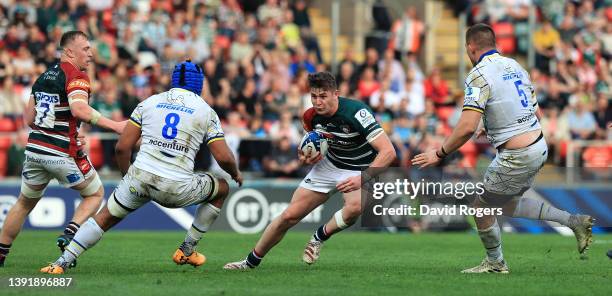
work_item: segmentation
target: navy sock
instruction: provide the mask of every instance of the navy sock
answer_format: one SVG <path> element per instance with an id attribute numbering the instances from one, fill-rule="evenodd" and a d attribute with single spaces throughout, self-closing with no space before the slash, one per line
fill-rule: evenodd
<path id="1" fill-rule="evenodd" d="M 13 244 L 6 244 L 0 243 L 0 255 L 2 255 L 6 256 L 9 252 L 12 245 Z"/>
<path id="2" fill-rule="evenodd" d="M 249 265 L 249 267 L 254 268 L 258 266 L 263 258 L 263 256 L 259 256 L 254 250 L 251 252 L 250 252 L 246 259 L 247 265 Z"/>
<path id="3" fill-rule="evenodd" d="M 81 226 L 73 221 L 71 221 L 66 227 L 64 230 L 64 234 L 67 235 L 72 235 L 76 234 L 76 233 L 80 227 Z"/>
<path id="4" fill-rule="evenodd" d="M 330 238 L 331 236 L 332 235 L 328 235 L 325 229 L 325 224 L 323 225 L 321 225 L 314 234 L 313 236 L 315 240 L 322 242 L 323 242 Z"/>
<path id="5" fill-rule="evenodd" d="M 0 267 L 4 266 L 4 262 L 10 250 L 11 244 L 4 244 L 0 243 Z"/>

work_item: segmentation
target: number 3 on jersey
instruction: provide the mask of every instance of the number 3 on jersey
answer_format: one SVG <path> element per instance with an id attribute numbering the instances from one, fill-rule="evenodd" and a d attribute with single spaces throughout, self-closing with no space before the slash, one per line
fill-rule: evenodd
<path id="1" fill-rule="evenodd" d="M 174 113 L 170 113 L 166 116 L 165 120 L 165 124 L 162 129 L 162 136 L 166 139 L 171 140 L 176 138 L 178 134 L 178 131 L 177 126 L 180 121 L 180 117 L 178 114 Z"/>
<path id="2" fill-rule="evenodd" d="M 522 81 L 520 80 L 518 80 L 514 82 L 514 84 L 517 90 L 518 94 L 518 95 L 522 97 L 521 102 L 521 103 L 523 107 L 527 107 L 529 104 L 529 102 L 526 93 L 519 87 L 522 85 Z"/>

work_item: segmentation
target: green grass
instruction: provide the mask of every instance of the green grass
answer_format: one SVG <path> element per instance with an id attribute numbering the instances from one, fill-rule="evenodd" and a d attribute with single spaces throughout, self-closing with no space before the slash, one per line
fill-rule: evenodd
<path id="1" fill-rule="evenodd" d="M 310 233 L 292 231 L 265 259 L 259 269 L 246 272 L 229 272 L 221 269 L 226 262 L 240 260 L 250 251 L 259 235 L 240 235 L 232 233 L 207 233 L 199 248 L 208 256 L 208 261 L 203 267 L 175 266 L 170 257 L 184 236 L 183 232 L 108 232 L 100 243 L 82 256 L 76 269 L 71 270 L 64 276 L 73 278 L 74 286 L 68 289 L 52 288 L 9 288 L 6 278 L 13 276 L 40 276 L 37 270 L 48 262 L 56 259 L 59 252 L 53 244 L 57 232 L 25 231 L 14 244 L 5 267 L 0 269 L 0 295 L 47 295 L 51 294 L 98 295 L 325 295 L 343 295 L 352 294 L 375 295 L 435 294 L 442 295 L 482 294 L 493 295 L 562 295 L 612 295 L 612 261 L 605 256 L 607 250 L 612 248 L 612 235 L 597 236 L 587 258 L 580 259 L 575 249 L 574 239 L 557 235 L 504 235 L 504 251 L 511 270 L 510 275 L 465 275 L 458 273 L 461 269 L 479 264 L 484 252 L 476 235 L 467 233 L 418 235 L 347 232 L 336 236 L 325 244 L 320 261 L 310 267 L 301 262 L 301 253 Z"/>

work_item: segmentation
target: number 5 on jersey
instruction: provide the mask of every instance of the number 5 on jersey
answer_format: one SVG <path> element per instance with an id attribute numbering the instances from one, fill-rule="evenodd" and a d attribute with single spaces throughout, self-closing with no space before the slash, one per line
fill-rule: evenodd
<path id="1" fill-rule="evenodd" d="M 174 113 L 170 113 L 166 116 L 165 120 L 165 124 L 162 128 L 162 136 L 166 139 L 171 140 L 176 138 L 178 134 L 178 132 L 177 125 L 178 125 L 180 121 L 180 117 L 178 114 Z"/>
<path id="2" fill-rule="evenodd" d="M 522 86 L 522 81 L 520 80 L 518 80 L 514 82 L 514 84 L 517 90 L 518 94 L 518 95 L 522 97 L 521 102 L 522 106 L 524 107 L 528 107 L 529 103 L 528 98 L 526 94 L 521 88 L 520 86 Z"/>

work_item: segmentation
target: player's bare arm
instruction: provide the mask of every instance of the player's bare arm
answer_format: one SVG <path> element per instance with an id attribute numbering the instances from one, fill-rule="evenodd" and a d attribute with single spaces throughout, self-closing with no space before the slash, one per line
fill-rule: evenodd
<path id="1" fill-rule="evenodd" d="M 431 150 L 420 154 L 414 157 L 412 161 L 412 165 L 417 165 L 421 168 L 436 165 L 447 155 L 457 150 L 471 138 L 478 128 L 482 115 L 480 112 L 471 110 L 464 110 L 457 125 L 449 137 L 444 142 L 440 148 L 436 150 Z"/>
<path id="2" fill-rule="evenodd" d="M 140 140 L 141 134 L 141 128 L 134 124 L 126 125 L 125 129 L 121 135 L 116 145 L 115 150 L 117 163 L 123 177 L 126 174 L 130 166 L 130 161 L 133 149 L 137 144 Z"/>
<path id="3" fill-rule="evenodd" d="M 117 122 L 107 118 L 103 116 L 97 111 L 91 107 L 87 104 L 88 99 L 87 95 L 80 93 L 69 95 L 70 108 L 72 115 L 82 121 L 87 122 L 93 125 L 96 125 L 104 129 L 111 130 L 118 134 L 122 133 L 126 125 L 127 121 Z"/>
<path id="4" fill-rule="evenodd" d="M 235 182 L 237 182 L 239 186 L 242 186 L 243 181 L 241 173 L 238 169 L 236 161 L 232 152 L 223 139 L 219 139 L 211 142 L 208 145 L 209 150 L 221 168 L 229 174 Z"/>
<path id="5" fill-rule="evenodd" d="M 380 134 L 373 139 L 370 144 L 378 153 L 376 157 L 373 161 L 370 167 L 377 168 L 384 168 L 389 166 L 396 158 L 396 152 L 389 138 L 386 133 L 380 131 Z M 336 188 L 341 192 L 345 193 L 357 190 L 361 187 L 361 176 L 357 175 L 346 179 L 345 181 L 338 183 Z"/>

